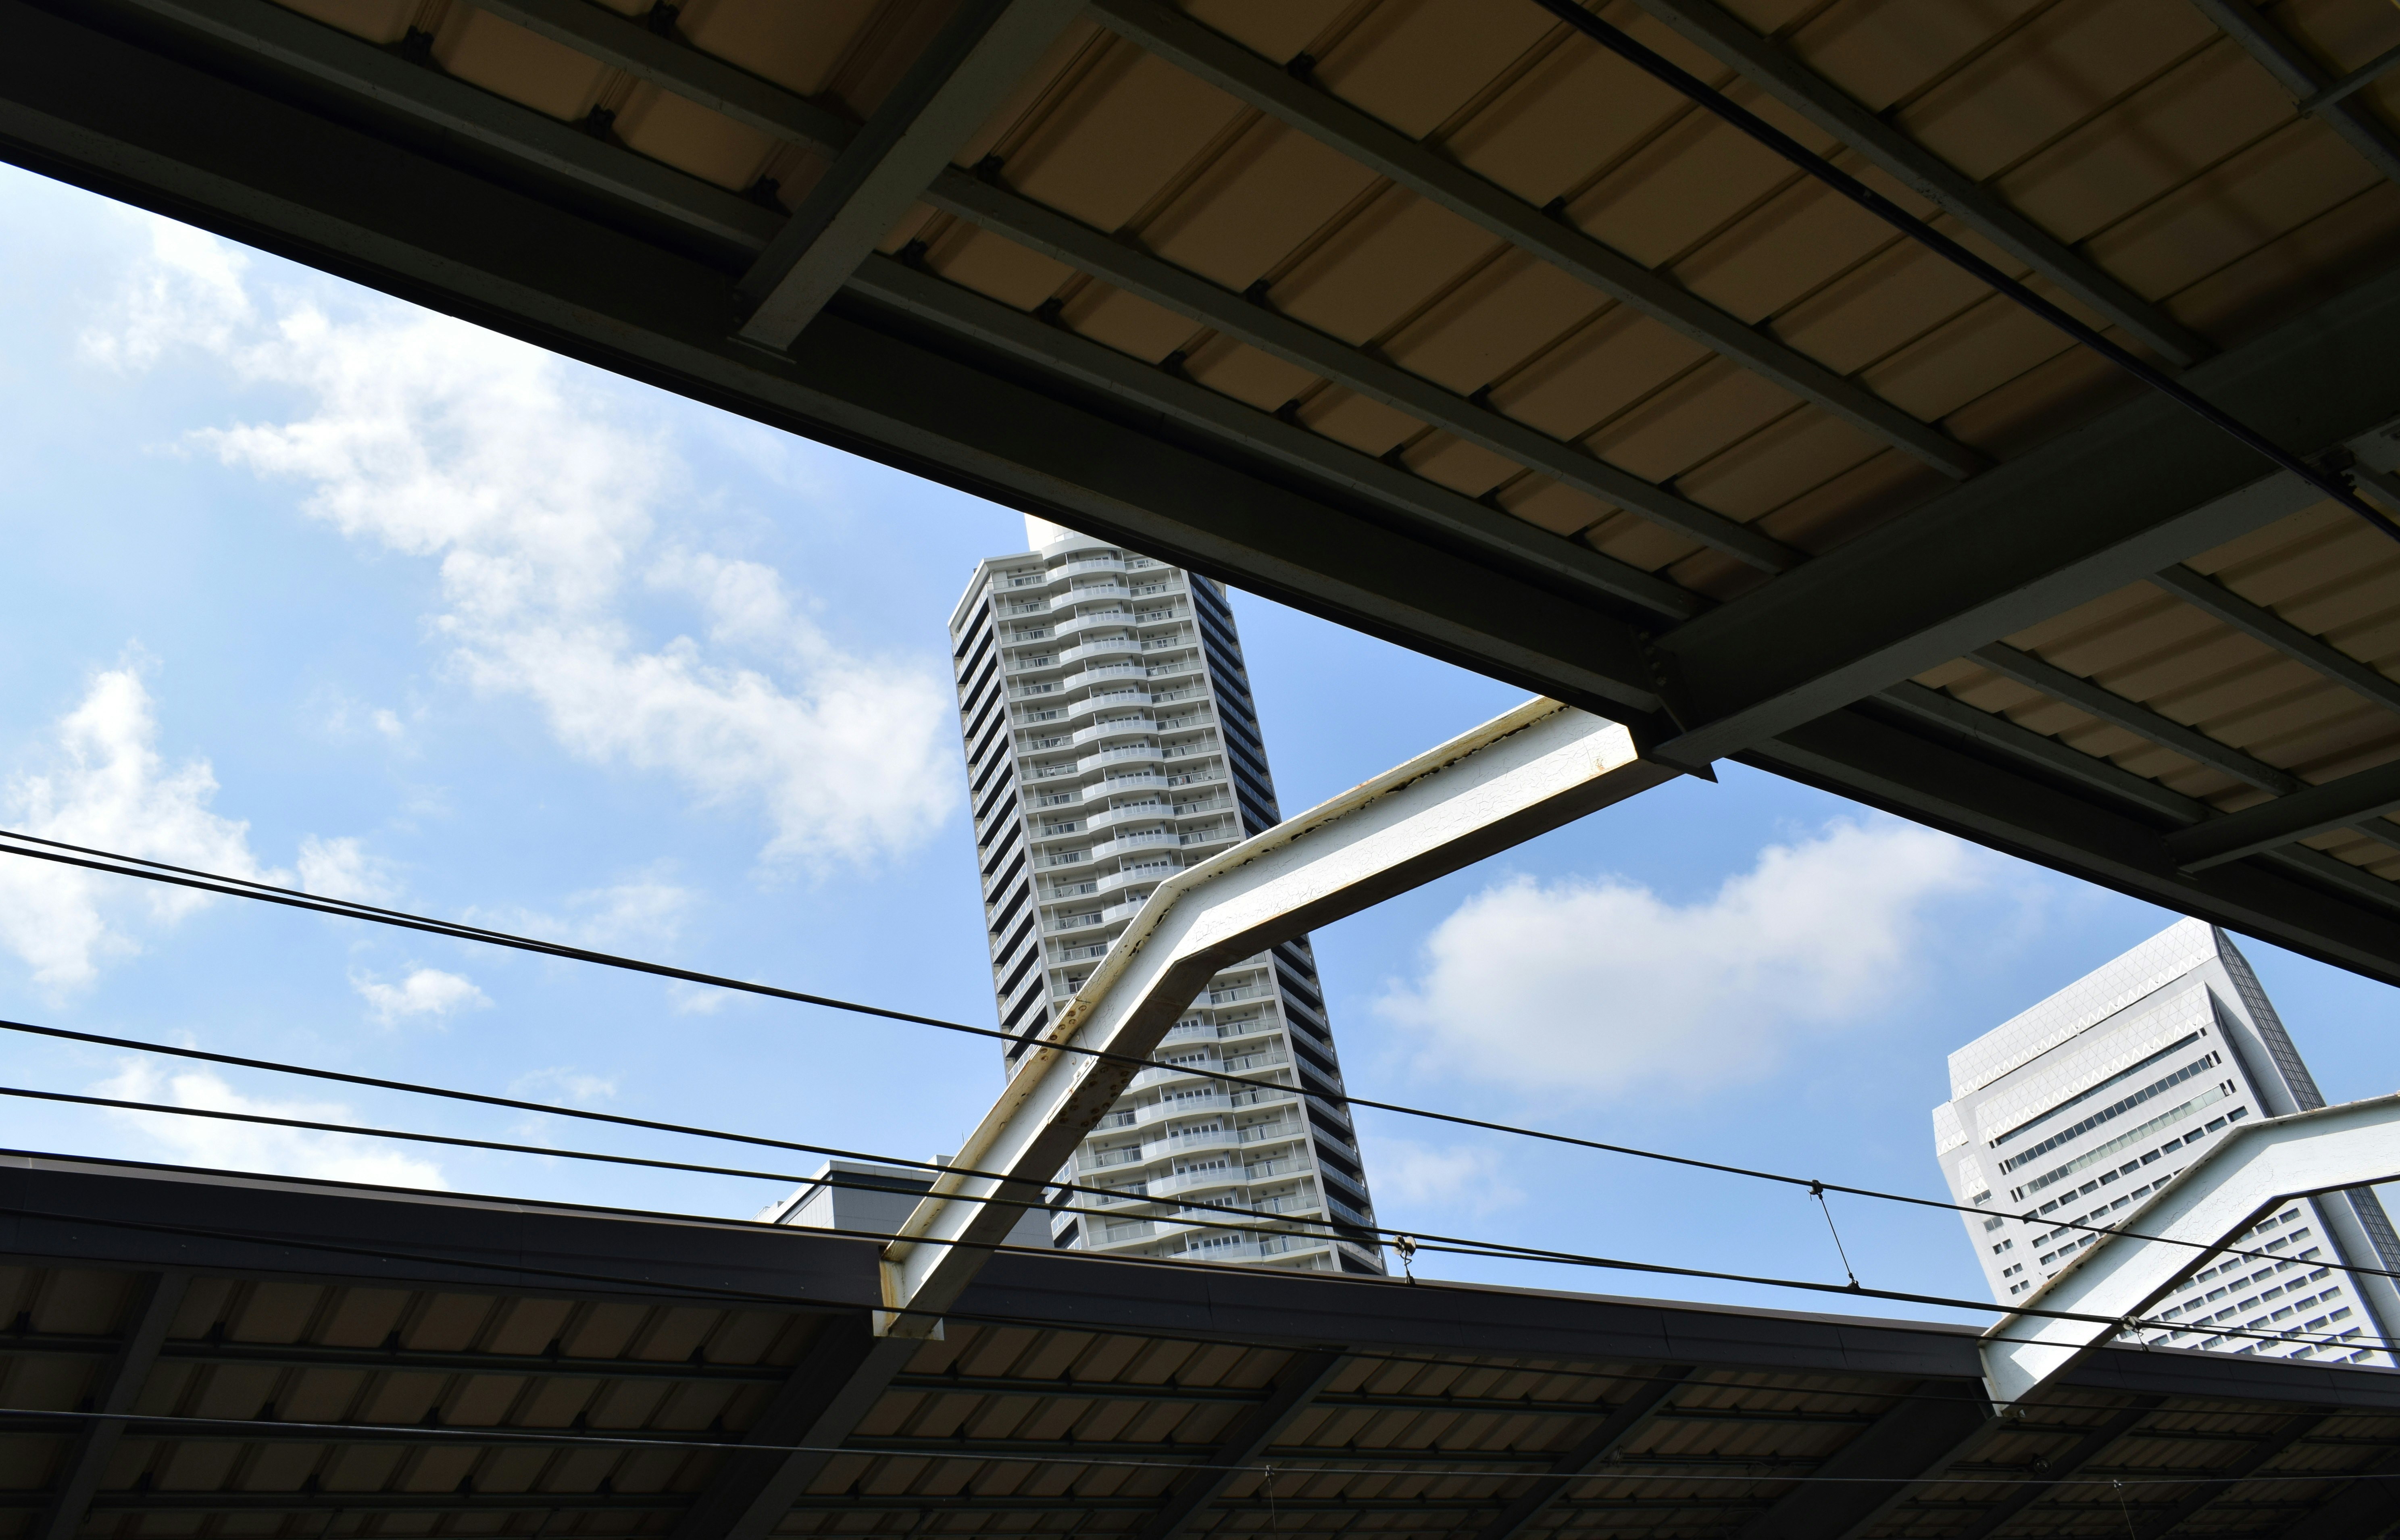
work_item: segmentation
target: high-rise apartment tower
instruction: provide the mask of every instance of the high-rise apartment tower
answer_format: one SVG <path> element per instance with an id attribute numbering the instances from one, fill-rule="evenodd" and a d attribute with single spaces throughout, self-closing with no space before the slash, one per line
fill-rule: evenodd
<path id="1" fill-rule="evenodd" d="M 1030 1043 L 1060 1013 L 1159 881 L 1280 821 L 1233 615 L 1220 585 L 1161 562 L 1029 518 L 1030 551 L 980 562 L 950 624 L 999 1015 L 1012 1075 Z M 1301 1091 L 1339 1094 L 1342 1079 L 1310 943 L 1302 937 L 1221 970 L 1159 1045 L 1165 1067 L 1140 1071 L 1061 1177 L 1112 1192 L 1067 1198 L 1054 1217 L 1055 1244 L 1099 1252 L 1357 1273 L 1384 1272 L 1357 1136 L 1341 1106 Z M 1225 1217 L 1184 1206 L 1197 1202 L 1263 1210 L 1293 1222 L 1290 1232 L 1261 1236 L 1193 1223 Z M 1190 1071 L 1239 1075 L 1251 1085 L 1236 1087 Z"/>
<path id="2" fill-rule="evenodd" d="M 2221 930 L 2187 919 L 1950 1055 L 1953 1099 L 1932 1111 L 1937 1157 L 1964 1219 L 1996 1301 L 2017 1303 L 2100 1238 L 2088 1227 L 2120 1224 L 2150 1194 L 2244 1119 L 2282 1116 L 2326 1104 L 2249 964 Z M 2235 1244 L 2257 1257 L 2226 1257 L 2205 1267 L 2148 1315 L 2174 1327 L 2123 1334 L 2152 1344 L 2392 1367 L 2389 1329 L 2400 1320 L 2400 1297 L 2390 1278 L 2341 1271 L 2344 1266 L 2400 1270 L 2400 1241 L 2372 1189 L 2287 1201 Z"/>

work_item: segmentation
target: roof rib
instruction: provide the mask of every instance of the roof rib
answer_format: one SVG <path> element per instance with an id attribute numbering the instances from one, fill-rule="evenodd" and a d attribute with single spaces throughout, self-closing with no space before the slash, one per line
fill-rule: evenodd
<path id="1" fill-rule="evenodd" d="M 750 307 L 739 332 L 749 340 L 785 348 L 914 203 L 935 174 L 948 168 L 957 148 L 993 114 L 1081 7 L 1083 0 L 965 0 L 757 257 L 736 289 L 737 301 Z"/>
<path id="2" fill-rule="evenodd" d="M 1111 30 L 1245 102 L 1327 143 L 1385 177 L 1770 380 L 1875 437 L 1957 478 L 1970 477 L 1987 465 L 1984 457 L 1823 365 L 1466 169 L 1157 0 L 1093 0 L 1092 15 Z"/>
<path id="3" fill-rule="evenodd" d="M 1636 0 L 1637 4 L 1750 81 L 2176 365 L 2189 366 L 2215 351 L 2209 343 L 2009 205 L 2004 199 L 1820 75 L 1785 46 L 1756 32 L 1711 0 Z"/>
<path id="4" fill-rule="evenodd" d="M 2247 0 L 2191 0 L 2198 8 L 2245 50 L 2298 102 L 2314 102 L 2334 84 L 2302 48 Z M 2400 139 L 2368 104 L 2344 96 L 2318 103 L 2313 112 L 2382 176 L 2400 183 Z"/>

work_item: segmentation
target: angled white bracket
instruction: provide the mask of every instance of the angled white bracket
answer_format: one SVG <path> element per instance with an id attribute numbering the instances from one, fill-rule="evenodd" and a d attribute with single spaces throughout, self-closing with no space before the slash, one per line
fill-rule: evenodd
<path id="1" fill-rule="evenodd" d="M 2097 1322 L 2011 1314 L 1986 1331 L 1980 1349 L 1987 1392 L 1997 1409 L 2024 1401 L 2116 1335 L 2129 1319 L 2146 1314 L 2238 1236 L 2286 1200 L 2400 1179 L 2400 1095 L 2298 1112 L 2229 1131 L 2220 1143 L 2121 1222 L 2121 1233 L 2107 1236 L 2024 1302 L 2025 1306 L 2098 1316 Z"/>
<path id="2" fill-rule="evenodd" d="M 1036 1204 L 1086 1132 L 1105 1114 L 1184 1008 L 1220 968 L 1664 782 L 1682 772 L 1642 757 L 1625 727 L 1548 700 L 1537 700 L 1161 883 L 1011 1081 L 1004 1094 L 955 1157 L 955 1165 L 991 1175 L 943 1174 L 883 1252 L 884 1332 L 927 1336 L 1028 1204 Z M 1069 1043 L 1125 1056 L 1107 1059 L 1060 1050 Z"/>

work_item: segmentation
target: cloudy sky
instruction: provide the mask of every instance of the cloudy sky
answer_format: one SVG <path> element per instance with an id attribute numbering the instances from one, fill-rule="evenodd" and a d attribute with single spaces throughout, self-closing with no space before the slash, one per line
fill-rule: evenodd
<path id="1" fill-rule="evenodd" d="M 944 620 L 976 558 L 1022 547 L 1017 515 L 0 167 L 0 429 L 10 601 L 0 612 L 0 827 L 978 1024 L 992 1015 L 944 653 Z M 1950 1049 L 2171 921 L 2173 916 L 1732 766 L 1718 784 L 1684 781 L 1322 933 L 1316 942 L 1353 1089 L 1363 1095 L 1860 1185 L 1940 1195 L 1927 1122 Z M 909 1157 L 950 1151 L 999 1086 L 998 1060 L 982 1042 L 22 862 L 0 862 L 0 1016 Z M 1840 1280 L 1822 1216 L 1793 1190 L 1377 1114 L 1363 1125 L 1370 1177 L 1386 1223 L 1673 1264 Z M 780 1185 L 1 1098 L 7 1146 L 746 1217 Z M 1300 809 L 1516 703 L 1509 689 L 1242 594 L 1235 597 L 1284 805 Z M 755 1152 L 12 1036 L 0 1084 L 750 1166 Z M 2378 985 L 2247 944 L 2329 1097 L 2391 1090 L 2393 996 Z M 1969 1242 L 1950 1217 L 1848 1200 L 1834 1206 L 1858 1275 L 1875 1287 L 1980 1296 Z M 1813 1296 L 1556 1267 L 1428 1258 L 1426 1272 L 1542 1287 L 1821 1307 Z"/>

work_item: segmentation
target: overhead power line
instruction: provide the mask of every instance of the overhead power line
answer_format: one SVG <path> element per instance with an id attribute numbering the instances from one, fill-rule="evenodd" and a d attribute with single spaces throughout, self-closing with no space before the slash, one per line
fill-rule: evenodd
<path id="1" fill-rule="evenodd" d="M 0 829 L 0 852 L 437 934 L 1013 1043 L 1014 1034 L 933 1016 L 720 975 L 314 894 Z M 1294 1078 L 1293 1094 L 1327 1105 L 1364 1109 L 1804 1189 L 1814 1198 L 1829 1192 L 1927 1208 L 1985 1217 L 1985 1210 L 1944 1201 L 1752 1168 L 1340 1093 L 1314 1091 Z M 1180 1074 L 1252 1089 L 1272 1083 L 1194 1065 L 1169 1065 L 1154 1059 L 1068 1043 L 1045 1043 L 1047 1049 L 1143 1069 L 1170 1069 Z M 514 1106 L 563 1112 L 566 1110 L 285 1066 L 225 1057 L 225 1062 Z M 2128 1233 L 2110 1227 L 2076 1222 L 2057 1226 L 2094 1233 Z M 73 1036 L 62 1030 L 0 1022 L 0 1028 Z M 731 1138 L 748 1138 L 655 1124 L 670 1131 Z M 93 1039 L 163 1053 L 179 1053 L 170 1047 Z"/>

